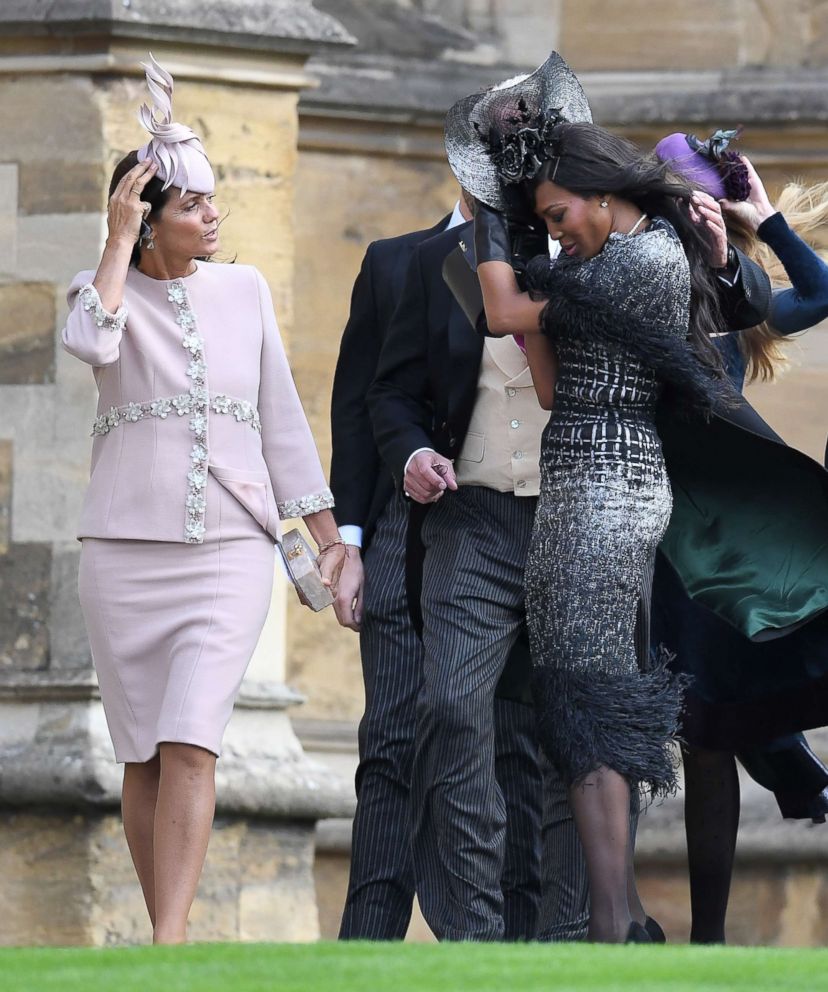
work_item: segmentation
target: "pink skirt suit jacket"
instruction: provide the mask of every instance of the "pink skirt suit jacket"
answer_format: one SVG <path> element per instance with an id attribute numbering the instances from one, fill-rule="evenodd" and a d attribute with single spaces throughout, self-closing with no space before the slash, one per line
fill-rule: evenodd
<path id="1" fill-rule="evenodd" d="M 107 719 L 118 762 L 150 761 L 161 742 L 184 742 L 218 752 L 237 692 L 268 612 L 274 572 L 274 541 L 280 540 L 280 521 L 334 506 L 283 349 L 267 283 L 252 266 L 199 263 L 193 275 L 171 281 L 151 279 L 132 267 L 128 273 L 122 306 L 115 314 L 104 311 L 88 270 L 74 278 L 68 294 L 70 312 L 61 338 L 67 351 L 93 367 L 99 393 L 89 485 L 83 503 L 78 535 L 82 542 L 79 593 Z"/>

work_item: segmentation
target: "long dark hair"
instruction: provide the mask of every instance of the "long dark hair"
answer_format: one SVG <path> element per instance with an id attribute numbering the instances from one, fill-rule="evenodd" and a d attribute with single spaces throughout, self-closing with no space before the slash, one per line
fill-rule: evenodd
<path id="1" fill-rule="evenodd" d="M 709 367 L 721 371 L 721 357 L 711 341 L 711 335 L 724 330 L 714 274 L 710 266 L 711 245 L 703 225 L 695 223 L 689 213 L 689 204 L 695 187 L 679 178 L 653 156 L 645 154 L 631 142 L 595 125 L 586 123 L 560 123 L 554 127 L 548 146 L 556 155 L 547 159 L 533 179 L 526 181 L 523 188 L 533 203 L 536 189 L 543 181 L 550 181 L 582 197 L 611 194 L 630 201 L 649 216 L 664 218 L 674 227 L 688 257 L 691 285 L 690 340 L 696 354 Z"/>
<path id="2" fill-rule="evenodd" d="M 146 223 L 151 224 L 152 220 L 159 217 L 171 194 L 171 188 L 163 189 L 164 181 L 154 175 L 147 183 L 141 193 L 141 200 L 151 204 L 151 209 L 146 218 Z M 114 169 L 110 182 L 108 195 L 110 199 L 123 176 L 139 164 L 138 151 L 132 150 L 118 162 Z M 140 260 L 141 250 L 137 241 L 133 248 L 130 261 L 130 266 L 137 266 Z"/>
<path id="3" fill-rule="evenodd" d="M 746 374 L 746 383 L 750 384 L 757 379 L 764 381 L 772 381 L 775 377 L 777 369 L 785 365 L 787 360 L 781 346 L 786 339 L 766 320 L 756 326 L 742 330 L 738 336 L 739 348 L 747 363 Z M 762 252 L 763 245 L 753 227 L 738 216 L 728 212 L 725 216 L 725 223 L 729 242 L 739 249 L 760 267 L 766 268 L 767 256 Z"/>

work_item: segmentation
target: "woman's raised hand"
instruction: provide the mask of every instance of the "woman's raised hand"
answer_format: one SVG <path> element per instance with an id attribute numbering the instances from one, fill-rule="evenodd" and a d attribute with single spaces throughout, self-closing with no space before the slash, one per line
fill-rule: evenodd
<path id="1" fill-rule="evenodd" d="M 93 283 L 98 292 L 102 306 L 110 313 L 115 313 L 122 303 L 126 278 L 133 248 L 140 234 L 141 222 L 149 211 L 151 204 L 142 202 L 140 193 L 156 172 L 156 163 L 143 162 L 132 169 L 121 179 L 109 200 L 108 211 L 108 221 L 109 235 Z"/>
<path id="2" fill-rule="evenodd" d="M 769 199 L 763 183 L 749 159 L 745 155 L 740 155 L 741 160 L 747 169 L 750 183 L 750 193 L 747 200 L 738 202 L 725 199 L 720 202 L 724 211 L 737 217 L 744 221 L 754 230 L 758 229 L 761 223 L 776 212 Z"/>
<path id="3" fill-rule="evenodd" d="M 141 192 L 157 170 L 157 165 L 153 162 L 141 162 L 124 175 L 111 196 L 108 206 L 108 218 L 109 240 L 123 241 L 132 246 L 139 239 L 142 221 L 151 209 L 150 204 L 141 200 Z"/>
<path id="4" fill-rule="evenodd" d="M 689 209 L 692 219 L 699 224 L 704 224 L 708 231 L 711 249 L 710 265 L 714 268 L 723 268 L 727 265 L 728 253 L 728 238 L 721 206 L 712 196 L 700 190 L 694 192 Z"/>

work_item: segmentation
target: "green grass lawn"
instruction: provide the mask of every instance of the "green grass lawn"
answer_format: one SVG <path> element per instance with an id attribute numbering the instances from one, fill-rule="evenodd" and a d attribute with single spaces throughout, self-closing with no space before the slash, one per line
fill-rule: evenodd
<path id="1" fill-rule="evenodd" d="M 324 943 L 312 945 L 192 945 L 180 948 L 70 949 L 0 949 L 0 988 L 5 992 L 275 992 L 386 992 L 532 992 L 549 989 L 564 992 L 718 992 L 722 990 L 815 992 L 828 989 L 828 951 L 820 950 L 562 945 L 397 944 L 393 945 Z"/>

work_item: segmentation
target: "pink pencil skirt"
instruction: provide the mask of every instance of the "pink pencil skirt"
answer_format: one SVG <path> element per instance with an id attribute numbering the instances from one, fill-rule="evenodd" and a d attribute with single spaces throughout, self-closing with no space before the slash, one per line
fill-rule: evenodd
<path id="1" fill-rule="evenodd" d="M 178 742 L 200 746 L 218 755 L 237 692 L 265 622 L 270 602 L 274 571 L 274 542 L 230 494 L 213 484 L 207 495 L 220 502 L 203 544 L 83 538 L 79 575 L 79 594 L 106 717 L 118 762 L 145 762 L 154 757 L 161 742 Z"/>

